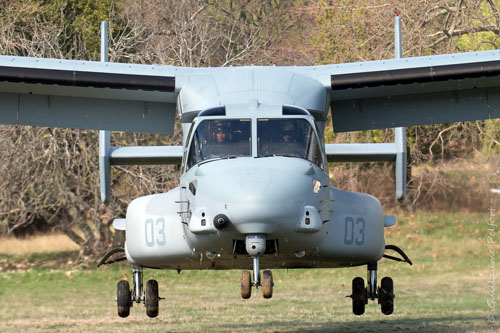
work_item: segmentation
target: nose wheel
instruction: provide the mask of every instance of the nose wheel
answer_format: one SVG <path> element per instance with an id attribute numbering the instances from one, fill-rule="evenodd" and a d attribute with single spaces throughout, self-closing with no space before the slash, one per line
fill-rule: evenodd
<path id="1" fill-rule="evenodd" d="M 269 270 L 265 270 L 263 273 L 261 286 L 262 284 L 262 291 L 263 297 L 267 299 L 272 298 L 273 290 L 274 283 L 273 282 L 272 272 Z"/>
<path id="2" fill-rule="evenodd" d="M 261 279 L 260 272 L 260 256 L 265 253 L 266 245 L 266 236 L 263 234 L 250 234 L 246 236 L 245 244 L 247 253 L 252 256 L 253 262 L 253 283 L 251 280 L 252 274 L 248 271 L 242 271 L 240 280 L 241 296 L 243 299 L 247 299 L 251 297 L 251 291 L 252 287 L 258 288 L 261 285 L 263 297 L 267 299 L 272 298 L 274 284 L 271 270 L 264 270 Z"/>
<path id="3" fill-rule="evenodd" d="M 272 298 L 274 282 L 273 281 L 272 272 L 269 270 L 264 270 L 263 272 L 261 281 L 252 282 L 251 276 L 251 272 L 246 270 L 241 272 L 240 287 L 241 297 L 244 299 L 250 299 L 252 291 L 252 287 L 258 288 L 260 286 L 262 289 L 262 294 L 264 298 L 268 299 Z"/>
<path id="4" fill-rule="evenodd" d="M 244 299 L 249 299 L 251 296 L 251 290 L 252 286 L 251 275 L 249 271 L 242 271 L 241 274 L 240 284 L 241 290 L 241 297 Z"/>

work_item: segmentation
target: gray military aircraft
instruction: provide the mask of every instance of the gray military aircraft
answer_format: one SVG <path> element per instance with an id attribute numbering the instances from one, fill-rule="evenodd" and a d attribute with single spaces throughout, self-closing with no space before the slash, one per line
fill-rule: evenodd
<path id="1" fill-rule="evenodd" d="M 116 219 L 112 226 L 126 233 L 125 246 L 106 253 L 100 265 L 126 259 L 133 267 L 133 289 L 126 280 L 118 283 L 117 297 L 118 315 L 128 317 L 132 303 L 144 303 L 148 317 L 157 317 L 159 300 L 157 281 L 149 280 L 143 287 L 143 268 L 183 270 L 190 269 L 241 269 L 241 298 L 251 298 L 252 288 L 261 287 L 264 299 L 273 296 L 272 268 L 327 268 L 367 265 L 367 287 L 363 278 L 357 276 L 352 283 L 352 304 L 355 315 L 363 314 L 369 299 L 378 301 L 384 314 L 392 314 L 394 305 L 393 280 L 386 276 L 377 284 L 377 264 L 383 257 L 412 263 L 398 246 L 384 244 L 384 228 L 396 224 L 394 216 L 384 216 L 380 203 L 374 196 L 340 190 L 330 184 L 327 161 L 343 155 L 361 159 L 369 155 L 376 159 L 400 154 L 402 150 L 387 146 L 365 149 L 356 145 L 341 147 L 341 152 L 323 142 L 326 116 L 331 109 L 334 131 L 339 132 L 495 118 L 500 117 L 500 51 L 479 52 L 316 66 L 252 66 L 217 68 L 193 68 L 4 56 L 0 56 L 0 123 L 171 134 L 177 114 L 183 130 L 183 147 L 109 147 L 109 132 L 101 135 L 102 184 L 109 182 L 109 164 L 128 163 L 181 163 L 180 186 L 167 192 L 138 198 L 130 202 L 125 219 Z M 103 187 L 103 200 L 109 200 L 108 186 Z M 397 252 L 400 257 L 385 254 L 387 250 Z M 110 259 L 118 253 L 124 253 L 124 258 Z"/>

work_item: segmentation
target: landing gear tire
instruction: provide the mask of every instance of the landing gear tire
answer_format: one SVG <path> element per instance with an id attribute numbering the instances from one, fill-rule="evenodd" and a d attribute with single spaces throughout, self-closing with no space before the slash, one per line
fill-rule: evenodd
<path id="1" fill-rule="evenodd" d="M 130 312 L 131 302 L 131 294 L 130 287 L 128 281 L 122 280 L 118 282 L 117 287 L 117 300 L 118 314 L 119 316 L 124 318 L 129 316 Z"/>
<path id="2" fill-rule="evenodd" d="M 393 282 L 392 278 L 388 277 L 384 277 L 381 281 L 381 285 L 379 289 L 379 302 L 381 305 L 381 312 L 385 315 L 389 315 L 393 313 L 394 307 L 394 301 Z"/>
<path id="3" fill-rule="evenodd" d="M 351 297 L 352 299 L 353 313 L 356 315 L 360 315 L 364 314 L 365 310 L 365 305 L 367 302 L 367 297 L 363 278 L 359 277 L 355 277 L 352 282 L 352 293 Z"/>
<path id="4" fill-rule="evenodd" d="M 272 298 L 273 290 L 273 284 L 274 286 L 273 280 L 272 273 L 270 270 L 266 270 L 263 272 L 262 279 L 262 284 L 261 282 L 262 287 L 262 291 L 263 297 L 267 299 Z"/>
<path id="5" fill-rule="evenodd" d="M 240 284 L 241 290 L 241 297 L 244 299 L 249 299 L 251 296 L 251 290 L 252 286 L 251 279 L 251 275 L 249 271 L 242 271 L 241 274 Z"/>
<path id="6" fill-rule="evenodd" d="M 158 282 L 155 280 L 148 280 L 146 286 L 145 303 L 147 316 L 151 318 L 153 318 L 157 316 L 159 311 L 159 301 L 158 286 Z"/>

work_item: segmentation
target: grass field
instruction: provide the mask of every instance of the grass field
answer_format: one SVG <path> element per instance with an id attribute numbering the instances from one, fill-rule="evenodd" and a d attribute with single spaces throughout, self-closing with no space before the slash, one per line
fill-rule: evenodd
<path id="1" fill-rule="evenodd" d="M 498 268 L 490 266 L 497 260 L 490 255 L 493 248 L 500 258 L 500 247 L 487 244 L 489 215 L 425 214 L 400 218 L 397 226 L 387 230 L 386 243 L 400 245 L 414 261 L 413 266 L 384 259 L 379 264 L 379 278 L 389 275 L 394 278 L 396 298 L 394 315 L 383 316 L 377 303 L 369 302 L 365 315 L 357 317 L 351 313 L 350 288 L 352 277 L 366 275 L 366 268 L 305 270 L 273 270 L 275 285 L 273 299 L 267 300 L 254 290 L 251 300 L 242 300 L 239 296 L 239 271 L 184 271 L 180 274 L 168 271 L 145 270 L 145 279 L 156 278 L 160 286 L 160 295 L 167 299 L 160 301 L 160 315 L 154 319 L 146 317 L 144 306 L 134 306 L 128 319 L 119 318 L 116 313 L 115 294 L 116 283 L 121 279 L 131 280 L 131 269 L 125 265 L 96 270 L 83 264 L 57 264 L 62 258 L 74 256 L 75 252 L 50 252 L 24 251 L 20 254 L 1 252 L 2 247 L 0 239 L 0 331 L 97 331 L 102 332 L 145 331 L 149 332 L 166 331 L 186 332 L 195 331 L 353 331 L 357 332 L 418 331 L 483 332 L 500 331 L 500 310 L 489 308 L 487 301 L 492 296 L 495 301 L 499 299 Z M 500 238 L 497 229 L 494 238 L 498 245 Z M 491 284 L 491 271 L 495 275 Z"/>

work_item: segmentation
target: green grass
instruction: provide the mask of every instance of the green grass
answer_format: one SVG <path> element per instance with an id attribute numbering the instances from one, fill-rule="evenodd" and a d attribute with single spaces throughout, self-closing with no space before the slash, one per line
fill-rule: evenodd
<path id="1" fill-rule="evenodd" d="M 413 266 L 383 259 L 379 266 L 379 278 L 389 275 L 394 278 L 396 298 L 394 315 L 383 316 L 376 302 L 368 303 L 365 315 L 357 317 L 352 314 L 349 295 L 352 278 L 356 276 L 366 277 L 366 268 L 299 270 L 273 270 L 275 285 L 273 299 L 265 300 L 255 289 L 250 300 L 242 300 L 239 296 L 239 271 L 184 271 L 180 274 L 169 271 L 145 270 L 145 279 L 156 278 L 159 283 L 161 296 L 167 299 L 160 301 L 160 316 L 154 319 L 147 318 L 143 305 L 133 306 L 130 317 L 123 319 L 116 315 L 115 292 L 116 284 L 122 277 L 131 281 L 131 269 L 126 265 L 100 269 L 75 269 L 71 267 L 33 266 L 26 269 L 0 273 L 0 331 L 94 331 L 107 332 L 136 331 L 158 332 L 225 331 L 353 331 L 357 332 L 420 331 L 481 332 L 500 331 L 500 311 L 496 310 L 496 322 L 490 324 L 487 320 L 489 309 L 486 303 L 488 292 L 489 255 L 486 240 L 488 215 L 432 214 L 421 214 L 401 218 L 397 226 L 387 230 L 386 243 L 400 245 L 414 261 Z M 54 257 L 43 256 L 42 262 L 50 262 Z M 497 282 L 496 300 L 500 293 Z"/>

